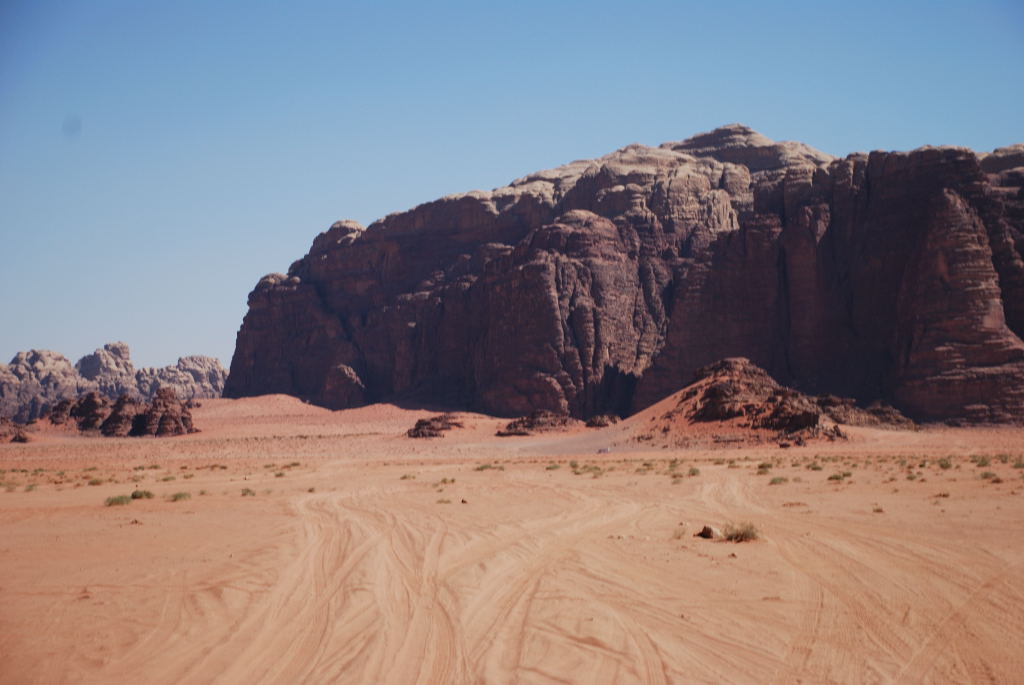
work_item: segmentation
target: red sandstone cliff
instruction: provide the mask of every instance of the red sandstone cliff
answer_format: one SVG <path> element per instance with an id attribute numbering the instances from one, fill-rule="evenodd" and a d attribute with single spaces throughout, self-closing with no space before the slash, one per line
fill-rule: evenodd
<path id="1" fill-rule="evenodd" d="M 604 157 L 534 174 L 493 191 L 450 196 L 363 227 L 342 221 L 315 239 L 311 251 L 285 274 L 264 277 L 250 296 L 224 393 L 229 397 L 283 391 L 335 409 L 385 399 L 419 398 L 513 415 L 541 408 L 584 416 L 611 411 L 622 414 L 649 405 L 688 383 L 696 369 L 725 356 L 746 356 L 781 382 L 809 392 L 888 400 L 917 419 L 1024 420 L 1024 146 L 1006 147 L 984 156 L 963 148 L 925 148 L 905 153 L 877 152 L 836 159 L 798 143 L 776 143 L 738 124 L 656 148 L 632 145 Z"/>

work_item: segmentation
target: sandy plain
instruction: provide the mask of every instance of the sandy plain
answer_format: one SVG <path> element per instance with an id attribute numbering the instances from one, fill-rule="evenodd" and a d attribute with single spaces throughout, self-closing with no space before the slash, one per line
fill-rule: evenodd
<path id="1" fill-rule="evenodd" d="M 280 395 L 261 398 L 208 401 L 193 413 L 201 433 L 173 439 L 102 439 L 43 430 L 27 445 L 0 445 L 0 683 L 984 683 L 1024 682 L 1024 430 L 1011 428 L 902 431 L 850 429 L 850 441 L 794 447 L 656 448 L 629 441 L 631 424 L 528 437 L 494 438 L 503 420 L 463 413 L 466 427 L 434 440 L 411 440 L 403 432 L 429 411 L 377 406 L 332 413 Z M 692 537 L 701 525 L 755 524 L 761 539 L 739 544 Z M 155 497 L 107 507 L 104 501 L 137 490 L 150 490 Z"/>

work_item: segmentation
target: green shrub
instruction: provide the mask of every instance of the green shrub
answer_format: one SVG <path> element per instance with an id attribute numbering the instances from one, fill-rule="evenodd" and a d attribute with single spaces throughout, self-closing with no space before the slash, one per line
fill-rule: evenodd
<path id="1" fill-rule="evenodd" d="M 190 499 L 192 495 L 188 492 L 177 492 L 170 496 L 170 502 L 176 502 Z"/>
<path id="2" fill-rule="evenodd" d="M 136 490 L 131 493 L 131 499 L 151 499 L 155 496 L 151 491 L 145 490 Z"/>
<path id="3" fill-rule="evenodd" d="M 951 469 L 952 465 L 951 461 L 947 458 L 942 458 L 937 461 L 937 463 L 942 470 L 946 470 Z"/>
<path id="4" fill-rule="evenodd" d="M 130 504 L 131 500 L 130 496 L 123 495 L 118 496 L 108 497 L 105 501 L 105 506 L 109 507 L 112 506 L 121 506 Z"/>
<path id="5" fill-rule="evenodd" d="M 769 485 L 779 485 L 784 484 L 788 482 L 788 478 L 783 477 L 779 476 L 780 477 L 774 477 L 770 480 Z"/>
<path id="6" fill-rule="evenodd" d="M 700 475 L 700 469 L 696 467 L 691 467 L 688 471 L 688 476 L 694 477 Z"/>

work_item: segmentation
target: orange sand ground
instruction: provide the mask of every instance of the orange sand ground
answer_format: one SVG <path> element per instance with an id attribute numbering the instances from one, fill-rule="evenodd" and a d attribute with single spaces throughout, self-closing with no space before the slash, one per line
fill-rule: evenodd
<path id="1" fill-rule="evenodd" d="M 823 683 L 1022 682 L 1024 670 L 1024 469 L 1013 466 L 1024 454 L 1024 429 L 851 430 L 850 442 L 790 448 L 664 449 L 628 444 L 629 424 L 532 437 L 493 438 L 499 419 L 464 414 L 468 427 L 434 440 L 410 440 L 403 432 L 427 412 L 380 406 L 334 413 L 276 396 L 207 402 L 194 413 L 199 434 L 173 439 L 101 439 L 49 429 L 27 444 L 0 447 L 0 683 L 670 683 Z M 761 531 L 761 540 L 741 545 L 692 537 L 703 523 L 719 526 L 749 520 Z M 156 496 L 106 508 L 104 499 L 147 489 Z M 989 457 L 987 467 L 970 461 L 972 455 Z M 176 492 L 189 492 L 190 500 L 169 501 Z M 759 462 L 773 466 L 758 476 Z"/>

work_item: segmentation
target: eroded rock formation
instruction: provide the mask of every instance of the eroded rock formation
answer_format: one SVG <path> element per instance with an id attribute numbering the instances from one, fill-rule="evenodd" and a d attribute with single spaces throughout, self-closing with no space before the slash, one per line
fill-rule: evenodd
<path id="1" fill-rule="evenodd" d="M 875 426 L 906 429 L 914 424 L 892 407 L 879 403 L 866 408 L 855 406 L 854 400 L 830 395 L 814 397 L 779 384 L 765 371 L 744 358 L 726 358 L 697 370 L 691 383 L 631 419 L 635 440 L 655 445 L 678 446 L 694 446 L 699 444 L 778 441 L 780 445 L 801 444 L 808 440 L 846 438 L 839 425 Z"/>
<path id="2" fill-rule="evenodd" d="M 135 369 L 131 361 L 128 345 L 122 342 L 108 344 L 81 359 L 73 366 L 63 355 L 47 350 L 33 350 L 18 353 L 7 366 L 0 363 L 0 414 L 23 423 L 41 416 L 63 400 L 68 400 L 68 407 L 84 393 L 94 392 L 112 402 L 123 395 L 138 401 L 153 399 L 161 388 L 171 388 L 177 396 L 186 400 L 220 397 L 228 373 L 219 361 L 211 357 L 193 356 L 180 358 L 175 366 Z"/>
<path id="3" fill-rule="evenodd" d="M 188 404 L 178 398 L 173 388 L 165 387 L 157 389 L 151 402 L 144 402 L 127 395 L 122 395 L 113 403 L 104 394 L 94 391 L 86 393 L 73 400 L 68 398 L 57 402 L 50 410 L 47 417 L 52 424 L 61 425 L 71 422 L 81 431 L 98 431 L 107 437 L 174 436 L 198 432 L 194 427 Z"/>
<path id="4" fill-rule="evenodd" d="M 285 392 L 334 409 L 414 396 L 509 416 L 544 410 L 584 417 L 602 413 L 628 414 L 680 389 L 698 368 L 727 356 L 747 356 L 777 380 L 805 391 L 891 402 L 919 420 L 1020 421 L 1024 410 L 1024 145 L 984 154 L 950 147 L 832 157 L 800 143 L 776 143 L 738 124 L 658 147 L 631 145 L 597 160 L 580 161 L 529 176 L 493 191 L 450 196 L 383 219 L 364 229 L 353 221 L 335 223 L 287 273 L 264 277 L 250 295 L 225 390 L 227 396 Z"/>

